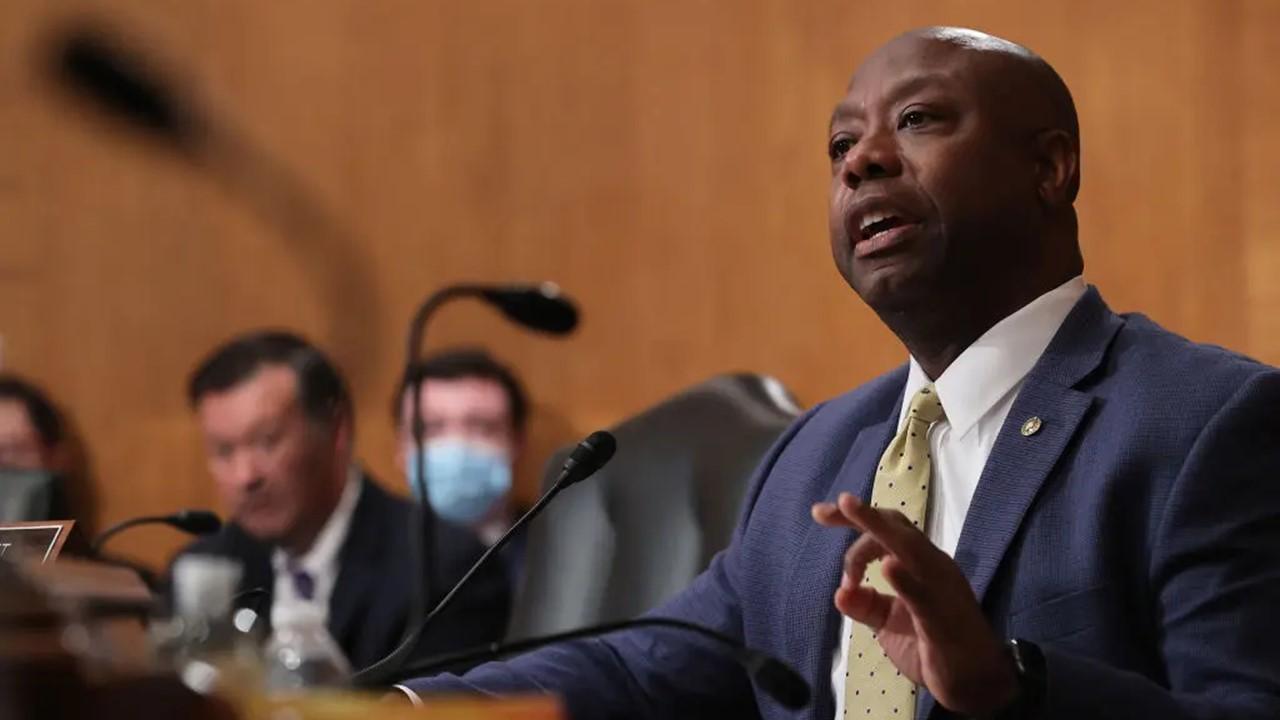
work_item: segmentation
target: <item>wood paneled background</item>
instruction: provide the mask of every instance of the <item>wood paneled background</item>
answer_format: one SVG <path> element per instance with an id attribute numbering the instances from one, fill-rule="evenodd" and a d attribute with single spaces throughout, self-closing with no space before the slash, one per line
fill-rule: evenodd
<path id="1" fill-rule="evenodd" d="M 1280 4 L 1270 0 L 1096 0 L 869 3 L 829 0 L 376 0 L 126 0 L 94 2 L 7 0 L 0 4 L 0 321 L 4 366 L 40 380 L 67 407 L 81 428 L 97 479 L 100 524 L 132 515 L 214 503 L 196 431 L 181 394 L 187 372 L 204 351 L 234 332 L 264 324 L 297 328 L 319 341 L 349 372 L 358 400 L 360 456 L 394 486 L 388 400 L 413 305 L 432 289 L 455 280 L 553 279 L 581 302 L 586 322 L 567 342 L 524 335 L 478 307 L 455 307 L 441 317 L 430 343 L 485 342 L 518 365 L 536 401 L 531 456 L 522 477 L 526 497 L 546 451 L 719 371 L 749 369 L 776 374 L 807 404 L 841 392 L 903 360 L 903 350 L 837 277 L 826 247 L 824 125 L 857 59 L 898 31 L 928 23 L 968 24 L 1026 43 L 1056 65 L 1075 93 L 1083 124 L 1084 186 L 1079 204 L 1088 275 L 1117 309 L 1144 311 L 1178 332 L 1280 362 L 1280 202 Z M 162 59 L 209 107 L 295 171 L 352 233 L 341 243 L 282 234 L 199 169 L 81 111 L 51 87 L 41 65 L 46 40 L 61 22 L 85 16 L 101 19 Z M 160 528 L 120 537 L 116 550 L 159 563 L 181 539 Z"/>

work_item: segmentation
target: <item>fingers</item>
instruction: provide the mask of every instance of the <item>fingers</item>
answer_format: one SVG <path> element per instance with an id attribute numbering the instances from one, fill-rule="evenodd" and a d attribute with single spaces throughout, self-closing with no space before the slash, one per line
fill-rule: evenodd
<path id="1" fill-rule="evenodd" d="M 884 626 L 888 619 L 893 600 L 891 596 L 883 594 L 864 584 L 849 588 L 842 585 L 835 593 L 834 602 L 839 612 L 868 627 L 873 631 L 877 631 Z"/>
<path id="2" fill-rule="evenodd" d="M 820 502 L 812 506 L 811 513 L 816 523 L 828 527 L 844 527 L 856 529 L 865 535 L 872 535 L 886 548 L 888 553 L 896 556 L 914 570 L 926 567 L 936 550 L 926 536 L 903 515 L 897 512 L 872 508 L 850 493 L 844 492 L 838 496 L 836 503 Z"/>
<path id="3" fill-rule="evenodd" d="M 930 595 L 928 584 L 910 571 L 897 557 L 890 554 L 883 545 L 873 535 L 864 534 L 847 550 L 844 557 L 841 587 L 845 589 L 851 589 L 864 583 L 869 565 L 877 560 L 881 561 L 879 571 L 885 580 L 895 593 L 907 600 L 917 603 L 924 601 Z"/>
<path id="4" fill-rule="evenodd" d="M 923 572 L 937 550 L 924 534 L 899 512 L 882 510 L 868 506 L 849 493 L 841 493 L 836 502 L 841 515 L 854 527 L 876 538 L 885 548 L 887 553 L 896 557 L 915 573 Z"/>
<path id="5" fill-rule="evenodd" d="M 885 549 L 872 535 L 864 535 L 845 551 L 841 582 L 835 594 L 835 605 L 840 612 L 858 622 L 877 630 L 886 622 L 893 598 L 877 590 L 865 580 L 869 564 L 885 557 Z"/>
<path id="6" fill-rule="evenodd" d="M 930 612 L 937 592 L 929 582 L 913 574 L 895 557 L 887 553 L 886 548 L 871 535 L 865 533 L 845 552 L 841 582 L 835 594 L 835 605 L 840 612 L 877 631 L 887 620 L 891 606 L 897 600 L 904 602 L 912 616 Z M 871 563 L 880 562 L 877 572 L 883 577 L 883 584 L 869 582 L 867 576 Z"/>
<path id="7" fill-rule="evenodd" d="M 863 582 L 867 568 L 870 563 L 887 555 L 885 547 L 873 535 L 864 534 L 855 541 L 845 552 L 843 563 L 843 569 L 842 586 L 849 584 L 855 586 Z"/>
<path id="8" fill-rule="evenodd" d="M 869 565 L 876 560 L 882 560 L 880 571 L 890 588 L 910 606 L 921 612 L 931 606 L 936 595 L 935 587 L 947 571 L 938 564 L 950 561 L 901 513 L 872 508 L 848 493 L 842 493 L 835 503 L 820 503 L 814 506 L 814 519 L 827 526 L 853 527 L 863 533 L 845 553 L 841 588 L 848 591 L 862 583 Z"/>
<path id="9" fill-rule="evenodd" d="M 839 508 L 835 503 L 823 502 L 813 504 L 811 511 L 813 519 L 820 525 L 828 527 L 847 527 L 851 528 L 855 527 L 849 519 L 845 517 Z"/>
<path id="10" fill-rule="evenodd" d="M 936 595 L 934 586 L 948 573 L 944 564 L 952 562 L 928 540 L 927 536 L 899 512 L 873 508 L 849 493 L 841 493 L 835 503 L 815 503 L 811 512 L 816 522 L 826 527 L 846 527 L 859 530 L 862 534 L 845 553 L 841 586 L 837 594 L 837 605 L 848 603 L 851 608 L 864 613 L 875 607 L 872 601 L 859 594 L 869 563 L 882 559 L 881 571 L 885 580 L 895 593 L 916 610 L 922 611 L 931 606 Z M 841 608 L 846 615 L 854 616 Z"/>
<path id="11" fill-rule="evenodd" d="M 916 575 L 907 570 L 905 566 L 894 558 L 888 558 L 881 566 L 881 571 L 886 581 L 900 598 L 905 601 L 915 614 L 920 614 L 930 608 L 935 594 L 930 584 Z"/>
<path id="12" fill-rule="evenodd" d="M 867 507 L 862 501 L 850 493 L 842 492 L 838 497 L 836 502 L 819 502 L 814 504 L 810 510 L 815 521 L 822 525 L 830 527 L 845 527 L 864 530 L 863 526 L 859 524 L 850 508 L 855 507 Z"/>

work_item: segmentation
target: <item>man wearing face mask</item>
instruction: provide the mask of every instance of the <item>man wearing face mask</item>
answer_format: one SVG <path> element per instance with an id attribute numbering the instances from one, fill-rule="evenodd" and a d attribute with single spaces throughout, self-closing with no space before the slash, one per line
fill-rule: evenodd
<path id="1" fill-rule="evenodd" d="M 423 450 L 429 500 L 435 512 L 444 519 L 467 527 L 487 546 L 496 542 L 515 519 L 511 494 L 513 471 L 523 444 L 528 399 L 516 375 L 483 350 L 468 348 L 440 352 L 419 363 L 406 374 L 393 401 L 399 439 L 398 463 L 412 492 L 417 492 L 414 444 L 411 431 L 412 401 L 409 388 L 415 383 L 421 383 L 420 408 L 425 430 Z M 519 578 L 523 549 L 522 536 L 517 535 L 501 553 L 511 588 Z"/>

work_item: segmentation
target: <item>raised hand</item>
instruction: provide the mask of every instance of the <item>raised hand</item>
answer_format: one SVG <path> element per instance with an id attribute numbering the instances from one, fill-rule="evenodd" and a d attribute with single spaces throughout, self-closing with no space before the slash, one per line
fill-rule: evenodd
<path id="1" fill-rule="evenodd" d="M 816 503 L 812 509 L 814 520 L 827 527 L 851 527 L 861 534 L 845 553 L 842 579 L 834 598 L 837 610 L 871 629 L 895 667 L 916 684 L 925 686 L 943 707 L 967 715 L 984 715 L 1011 703 L 1017 691 L 1016 671 L 1003 643 L 989 625 L 964 574 L 951 558 L 935 546 L 899 512 L 871 508 L 849 493 L 841 493 L 836 503 Z M 876 560 L 896 595 L 879 592 L 863 582 L 869 564 Z"/>

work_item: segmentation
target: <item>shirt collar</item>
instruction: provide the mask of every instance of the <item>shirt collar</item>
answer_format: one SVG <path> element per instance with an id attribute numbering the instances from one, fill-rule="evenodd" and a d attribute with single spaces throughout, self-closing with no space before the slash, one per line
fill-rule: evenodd
<path id="1" fill-rule="evenodd" d="M 961 353 L 934 383 L 948 422 L 957 438 L 962 437 L 1008 393 L 1020 384 L 1036 363 L 1072 309 L 1088 288 L 1081 275 L 1044 294 L 997 323 Z M 904 398 L 909 398 L 931 381 L 913 357 L 910 363 Z M 909 404 L 904 401 L 900 416 L 900 426 Z"/>
<path id="2" fill-rule="evenodd" d="M 282 548 L 276 547 L 273 552 L 273 564 L 278 572 L 289 566 L 292 558 L 292 568 L 304 570 L 314 575 L 336 566 L 338 554 L 346 539 L 350 526 L 356 503 L 360 494 L 362 482 L 362 475 L 359 469 L 353 464 L 349 470 L 347 480 L 339 500 L 337 504 L 309 549 L 298 557 L 291 558 Z"/>

